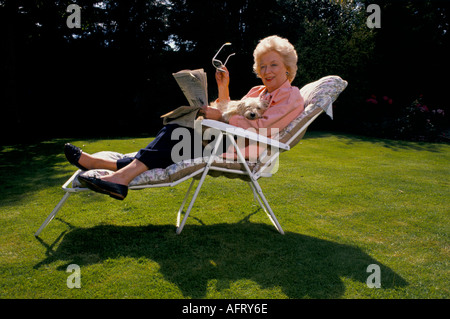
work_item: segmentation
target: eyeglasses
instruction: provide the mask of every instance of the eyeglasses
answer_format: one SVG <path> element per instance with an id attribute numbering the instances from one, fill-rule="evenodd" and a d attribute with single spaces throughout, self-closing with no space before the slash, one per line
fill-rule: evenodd
<path id="1" fill-rule="evenodd" d="M 228 60 L 231 56 L 235 55 L 235 53 L 230 54 L 225 61 L 225 63 L 222 63 L 220 60 L 216 59 L 216 58 L 223 47 L 227 45 L 232 45 L 230 44 L 232 43 L 228 42 L 224 44 L 223 44 L 214 57 L 213 56 L 212 63 L 213 65 L 218 71 L 225 72 L 225 70 L 221 68 L 224 66 L 225 66 Z"/>

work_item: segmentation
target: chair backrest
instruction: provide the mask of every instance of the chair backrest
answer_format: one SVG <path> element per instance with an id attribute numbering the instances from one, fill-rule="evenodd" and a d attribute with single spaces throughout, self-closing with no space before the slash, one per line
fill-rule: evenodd
<path id="1" fill-rule="evenodd" d="M 343 90 L 347 87 L 348 83 L 338 76 L 326 76 L 314 82 L 307 84 L 300 90 L 301 94 L 304 99 L 305 110 L 283 130 L 279 134 L 278 138 L 280 142 L 288 144 L 292 148 L 301 140 L 306 132 L 307 126 L 311 125 L 311 120 L 322 112 L 326 112 L 332 118 L 332 104 Z"/>

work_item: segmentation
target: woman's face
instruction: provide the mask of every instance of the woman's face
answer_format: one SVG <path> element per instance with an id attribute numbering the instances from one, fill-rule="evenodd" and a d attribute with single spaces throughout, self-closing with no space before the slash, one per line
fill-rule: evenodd
<path id="1" fill-rule="evenodd" d="M 260 56 L 260 76 L 263 82 L 269 93 L 279 88 L 287 79 L 287 70 L 281 56 L 278 52 L 274 51 L 270 51 Z"/>

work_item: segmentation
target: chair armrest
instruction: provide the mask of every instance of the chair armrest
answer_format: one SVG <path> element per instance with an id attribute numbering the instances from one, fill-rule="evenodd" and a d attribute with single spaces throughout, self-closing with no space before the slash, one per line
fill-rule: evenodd
<path id="1" fill-rule="evenodd" d="M 268 145 L 277 147 L 277 148 L 285 150 L 289 150 L 290 149 L 289 145 L 282 143 L 278 141 L 245 129 L 228 124 L 218 121 L 214 120 L 204 119 L 202 121 L 202 125 L 208 127 L 216 129 L 226 133 L 238 136 L 245 138 Z"/>

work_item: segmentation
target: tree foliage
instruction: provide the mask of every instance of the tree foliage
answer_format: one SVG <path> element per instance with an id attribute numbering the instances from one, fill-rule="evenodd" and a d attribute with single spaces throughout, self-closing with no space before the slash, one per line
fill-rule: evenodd
<path id="1" fill-rule="evenodd" d="M 342 130 L 357 129 L 362 116 L 370 117 L 370 112 L 359 112 L 369 94 L 386 94 L 393 97 L 398 105 L 411 101 L 420 94 L 430 95 L 443 111 L 446 107 L 440 93 L 445 89 L 441 81 L 435 84 L 434 77 L 448 66 L 447 57 L 449 50 L 449 3 L 439 1 L 380 1 L 382 25 L 381 29 L 371 29 L 366 25 L 368 1 L 338 0 L 114 0 L 97 1 L 87 0 L 2 0 L 0 6 L 1 58 L 1 101 L 6 119 L 14 126 L 9 136 L 30 135 L 54 136 L 69 135 L 110 135 L 153 134 L 161 126 L 160 115 L 187 102 L 170 74 L 182 69 L 204 68 L 209 75 L 209 88 L 211 100 L 216 94 L 211 58 L 224 42 L 233 42 L 222 54 L 236 52 L 228 64 L 232 80 L 230 86 L 232 98 L 240 99 L 252 86 L 260 83 L 252 71 L 252 52 L 260 39 L 274 33 L 287 38 L 296 46 L 299 56 L 299 72 L 294 84 L 300 87 L 325 75 L 336 74 L 350 82 L 348 88 L 336 103 L 334 128 Z M 81 6 L 81 29 L 68 28 L 66 21 L 70 14 L 66 9 L 72 3 Z M 93 120 L 96 125 L 86 125 Z"/>

